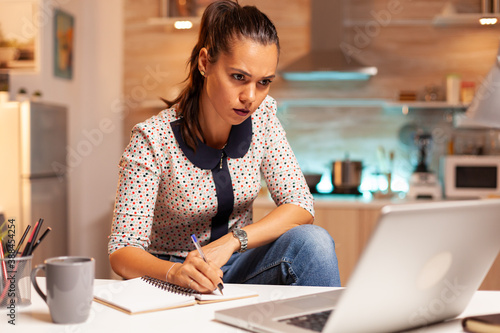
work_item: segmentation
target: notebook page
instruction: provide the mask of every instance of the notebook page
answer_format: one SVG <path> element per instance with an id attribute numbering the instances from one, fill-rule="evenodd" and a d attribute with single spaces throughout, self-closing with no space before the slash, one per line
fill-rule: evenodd
<path id="1" fill-rule="evenodd" d="M 98 302 L 107 305 L 124 312 L 132 314 L 163 310 L 192 305 L 196 303 L 194 296 L 186 296 L 173 293 L 154 286 L 138 278 L 122 281 L 119 281 L 104 285 L 100 285 L 94 286 L 94 299 Z"/>
<path id="2" fill-rule="evenodd" d="M 230 284 L 224 284 L 223 295 L 217 290 L 210 294 L 196 294 L 195 297 L 199 304 L 203 304 L 215 302 L 219 302 L 259 296 L 253 291 L 237 286 Z"/>

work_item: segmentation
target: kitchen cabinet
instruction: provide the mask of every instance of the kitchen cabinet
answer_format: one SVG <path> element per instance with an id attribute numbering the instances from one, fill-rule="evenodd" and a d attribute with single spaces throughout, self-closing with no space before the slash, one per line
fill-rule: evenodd
<path id="1" fill-rule="evenodd" d="M 356 265 L 365 246 L 375 228 L 380 214 L 380 210 L 383 204 L 379 205 L 372 203 L 348 203 L 344 205 L 337 202 L 328 203 L 324 201 L 320 201 L 315 207 L 315 224 L 322 227 L 329 232 L 336 244 L 336 251 L 338 259 L 341 282 L 342 286 L 345 286 Z M 479 289 L 483 290 L 500 290 L 500 255 L 494 263 Z M 257 221 L 269 213 L 275 206 L 269 198 L 268 200 L 257 200 L 253 208 L 254 220 Z"/>

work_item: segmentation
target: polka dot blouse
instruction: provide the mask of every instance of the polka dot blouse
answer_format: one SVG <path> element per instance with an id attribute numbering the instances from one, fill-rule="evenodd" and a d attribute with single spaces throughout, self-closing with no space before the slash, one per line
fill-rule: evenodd
<path id="1" fill-rule="evenodd" d="M 226 148 L 222 150 L 213 149 L 199 142 L 196 153 L 185 144 L 175 126 L 179 121 L 175 107 L 165 110 L 133 128 L 130 142 L 119 163 L 119 181 L 117 190 L 111 234 L 109 238 L 108 254 L 127 246 L 137 247 L 154 254 L 166 254 L 184 257 L 195 248 L 190 239 L 190 234 L 195 234 L 204 246 L 211 238 L 212 220 L 220 209 L 216 190 L 215 171 L 223 165 L 229 172 L 233 192 L 231 197 L 233 202 L 227 224 L 228 231 L 235 227 L 240 228 L 252 223 L 252 204 L 261 187 L 261 174 L 264 179 L 276 205 L 293 204 L 300 206 L 314 215 L 313 200 L 294 155 L 286 139 L 284 131 L 276 115 L 276 101 L 268 96 L 251 117 L 241 125 L 233 126 Z"/>

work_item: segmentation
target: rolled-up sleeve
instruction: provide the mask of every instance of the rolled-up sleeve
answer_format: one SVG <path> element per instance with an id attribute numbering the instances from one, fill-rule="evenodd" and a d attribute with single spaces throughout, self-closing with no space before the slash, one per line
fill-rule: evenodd
<path id="1" fill-rule="evenodd" d="M 108 247 L 108 255 L 118 249 L 129 246 L 136 247 L 147 250 L 150 244 L 150 237 L 156 200 L 161 172 L 160 157 L 162 152 L 157 149 L 153 126 L 149 124 L 143 123 L 135 126 L 132 132 L 130 142 L 122 156 L 119 165 L 119 179 L 115 202 L 114 213 Z"/>
<path id="2" fill-rule="evenodd" d="M 294 154 L 286 138 L 285 132 L 276 115 L 276 102 L 272 99 L 267 105 L 269 110 L 268 115 L 268 122 L 266 125 L 266 147 L 261 167 L 261 171 L 264 177 L 272 198 L 276 205 L 289 204 L 295 204 L 305 209 L 314 217 L 313 199 L 301 170 Z"/>

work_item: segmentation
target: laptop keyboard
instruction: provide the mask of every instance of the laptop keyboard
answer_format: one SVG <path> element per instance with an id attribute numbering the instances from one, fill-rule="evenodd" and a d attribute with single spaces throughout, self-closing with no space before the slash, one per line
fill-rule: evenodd
<path id="1" fill-rule="evenodd" d="M 321 312 L 313 313 L 285 319 L 279 321 L 291 325 L 292 325 L 318 332 L 321 332 L 327 321 L 332 311 L 333 310 L 329 310 Z"/>

